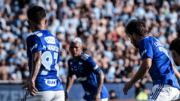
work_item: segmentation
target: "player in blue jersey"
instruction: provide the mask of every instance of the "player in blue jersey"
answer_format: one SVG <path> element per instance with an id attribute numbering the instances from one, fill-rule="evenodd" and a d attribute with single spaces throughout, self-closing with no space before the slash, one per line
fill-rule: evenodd
<path id="1" fill-rule="evenodd" d="M 45 30 L 47 23 L 46 14 L 45 10 L 41 7 L 37 6 L 34 6 L 27 11 L 28 22 L 33 33 L 28 36 L 26 40 L 27 44 L 27 50 L 28 62 L 30 74 L 29 82 L 28 84 L 29 86 L 27 91 L 22 100 L 23 101 L 64 101 L 64 93 L 63 88 L 60 81 L 57 76 L 57 70 L 58 66 L 57 63 L 60 62 L 60 48 L 58 40 L 52 35 L 49 31 Z M 26 86 L 26 84 L 24 88 L 28 87 Z"/>
<path id="2" fill-rule="evenodd" d="M 68 94 L 71 87 L 73 83 L 74 79 L 74 75 L 76 75 L 77 79 L 82 85 L 85 92 L 84 99 L 82 100 L 89 101 L 108 101 L 108 96 L 109 96 L 108 92 L 106 88 L 103 84 L 104 79 L 104 75 L 102 71 L 94 61 L 93 58 L 86 54 L 82 53 L 82 42 L 80 38 L 74 38 L 70 41 L 70 45 L 69 49 L 72 56 L 68 61 L 69 71 L 67 79 L 67 81 L 65 93 L 65 99 L 69 98 L 68 97 Z"/>
<path id="3" fill-rule="evenodd" d="M 173 40 L 170 45 L 170 49 L 172 53 L 172 55 L 174 62 L 177 66 L 180 66 L 180 38 L 177 38 Z M 176 101 L 180 101 L 180 97 L 179 100 Z M 180 76 L 180 75 L 179 74 L 179 76 Z"/>
<path id="4" fill-rule="evenodd" d="M 149 96 L 148 101 L 157 101 L 166 100 L 164 101 L 176 100 L 179 96 L 179 92 L 180 86 L 179 88 L 178 80 L 180 80 L 180 77 L 178 72 L 174 66 L 173 66 L 166 50 L 162 44 L 161 45 L 160 41 L 153 37 L 148 35 L 145 24 L 143 21 L 135 20 L 133 20 L 129 22 L 125 29 L 127 34 L 131 40 L 131 43 L 137 48 L 139 48 L 139 50 L 141 57 L 142 63 L 139 69 L 135 75 L 130 81 L 126 83 L 124 88 L 123 90 L 125 95 L 127 95 L 128 90 L 132 87 L 135 82 L 136 82 L 144 76 L 149 72 L 150 75 L 153 81 L 153 86 L 151 94 Z"/>

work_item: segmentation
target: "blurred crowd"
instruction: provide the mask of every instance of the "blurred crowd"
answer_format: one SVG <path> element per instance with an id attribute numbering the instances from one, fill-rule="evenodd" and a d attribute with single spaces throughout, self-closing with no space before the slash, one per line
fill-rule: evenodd
<path id="1" fill-rule="evenodd" d="M 94 60 L 97 64 L 103 71 L 105 75 L 105 82 L 111 83 L 114 82 L 125 82 L 132 78 L 139 68 L 141 63 L 140 56 L 138 51 L 131 43 L 124 30 L 124 26 L 130 21 L 134 19 L 139 19 L 145 21 L 149 35 L 157 38 L 165 46 L 168 51 L 170 58 L 172 58 L 169 49 L 169 44 L 174 38 L 178 36 L 177 34 L 180 30 L 180 0 L 0 0 L 0 80 L 3 80 L 11 82 L 20 80 L 18 81 L 27 82 L 29 75 L 26 50 L 26 39 L 28 34 L 32 33 L 28 25 L 26 13 L 27 9 L 31 7 L 36 5 L 41 6 L 45 9 L 47 14 L 46 16 L 49 22 L 47 28 L 59 41 L 61 48 L 61 62 L 57 65 L 59 65 L 59 71 L 58 75 L 62 82 L 66 84 L 66 78 L 68 73 L 68 69 L 67 60 L 71 55 L 68 50 L 69 46 L 69 42 L 71 38 L 76 37 L 80 37 L 83 42 L 83 52 L 92 56 Z M 141 84 L 152 81 L 148 73 L 142 80 L 141 83 L 135 85 L 137 88 Z"/>

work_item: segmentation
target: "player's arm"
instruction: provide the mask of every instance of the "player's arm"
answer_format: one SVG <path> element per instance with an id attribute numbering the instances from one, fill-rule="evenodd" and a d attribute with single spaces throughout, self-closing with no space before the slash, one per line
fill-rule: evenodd
<path id="1" fill-rule="evenodd" d="M 152 64 L 152 59 L 150 58 L 144 58 L 142 61 L 142 63 L 139 69 L 135 75 L 130 81 L 131 82 L 134 84 L 136 82 L 147 74 Z"/>
<path id="2" fill-rule="evenodd" d="M 123 90 L 125 95 L 127 95 L 127 91 L 132 87 L 134 83 L 138 81 L 140 79 L 147 74 L 152 64 L 153 54 L 153 48 L 151 42 L 149 40 L 143 39 L 145 40 L 141 40 L 139 44 L 139 49 L 141 56 L 142 63 L 139 69 L 135 75 L 129 82 L 125 84 L 125 86 Z"/>
<path id="3" fill-rule="evenodd" d="M 70 88 L 71 88 L 74 81 L 74 75 L 70 68 L 69 61 L 68 62 L 69 70 L 68 68 L 69 72 L 67 78 L 66 88 L 65 93 L 65 101 L 68 97 L 68 94 L 70 90 Z"/>
<path id="4" fill-rule="evenodd" d="M 94 100 L 96 101 L 100 101 L 101 95 L 101 91 L 103 84 L 104 79 L 104 75 L 101 69 L 94 61 L 92 57 L 89 57 L 87 63 L 88 61 L 88 66 L 99 76 L 98 79 L 98 86 L 96 92 L 94 96 Z"/>
<path id="5" fill-rule="evenodd" d="M 139 69 L 133 78 L 127 83 L 126 84 L 123 90 L 125 95 L 127 95 L 127 91 L 132 87 L 134 83 L 138 81 L 140 79 L 147 74 L 152 64 L 152 59 L 150 58 L 144 58 L 142 61 L 142 63 Z"/>
<path id="6" fill-rule="evenodd" d="M 29 47 L 29 51 L 31 51 L 32 57 L 32 68 L 29 81 L 29 93 L 33 96 L 35 96 L 35 94 L 37 91 L 36 87 L 35 86 L 35 81 L 41 67 L 41 56 L 43 48 L 43 46 L 41 42 L 41 41 L 38 36 L 32 35 L 33 36 L 29 36 L 27 39 L 27 46 Z"/>
<path id="7" fill-rule="evenodd" d="M 179 85 L 180 85 L 180 74 L 177 69 L 176 69 L 174 65 L 172 65 L 173 67 L 174 72 L 176 77 L 177 77 Z"/>
<path id="8" fill-rule="evenodd" d="M 100 94 L 101 92 L 102 87 L 104 82 L 104 74 L 101 69 L 98 73 L 98 77 L 99 75 L 98 80 L 98 86 L 96 92 L 96 94 Z"/>
<path id="9" fill-rule="evenodd" d="M 42 63 L 41 59 L 41 55 L 42 51 L 38 51 L 40 52 L 35 52 L 37 53 L 32 54 L 32 70 L 30 78 L 30 82 L 33 81 L 34 82 L 35 81 L 38 74 L 41 66 L 41 61 Z"/>
<path id="10" fill-rule="evenodd" d="M 66 88 L 65 92 L 67 92 L 67 94 L 68 94 L 72 85 L 74 81 L 74 75 L 70 74 L 68 74 L 67 79 Z"/>
<path id="11" fill-rule="evenodd" d="M 41 53 L 43 52 L 40 51 L 38 52 L 37 52 L 33 54 L 32 55 L 32 68 L 31 72 L 32 71 L 30 76 L 30 80 L 29 84 L 30 82 L 29 91 L 32 96 L 35 96 L 35 93 L 38 91 L 35 86 L 35 81 L 40 69 L 41 65 Z"/>

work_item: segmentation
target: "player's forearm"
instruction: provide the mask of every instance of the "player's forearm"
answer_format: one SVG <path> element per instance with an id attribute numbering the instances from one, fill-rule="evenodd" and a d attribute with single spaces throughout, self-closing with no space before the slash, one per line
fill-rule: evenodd
<path id="1" fill-rule="evenodd" d="M 74 77 L 75 76 L 71 75 L 68 74 L 66 86 L 66 90 L 64 90 L 68 93 L 74 81 Z"/>
<path id="2" fill-rule="evenodd" d="M 136 82 L 147 74 L 151 66 L 152 65 L 150 65 L 146 62 L 142 62 L 142 63 L 139 69 L 135 75 L 131 80 L 132 83 L 135 83 Z"/>
<path id="3" fill-rule="evenodd" d="M 174 65 L 172 65 L 173 67 L 174 72 L 176 77 L 177 77 L 179 83 L 180 85 L 180 75 L 178 71 L 177 70 Z"/>
<path id="4" fill-rule="evenodd" d="M 99 75 L 98 80 L 98 85 L 96 93 L 100 93 L 104 82 L 104 75 L 101 69 L 98 74 Z"/>
<path id="5" fill-rule="evenodd" d="M 35 81 L 40 69 L 41 65 L 41 60 L 40 56 L 34 55 L 33 54 L 32 65 L 32 70 L 31 74 L 30 81 Z M 36 54 L 36 53 L 35 52 L 35 54 Z"/>

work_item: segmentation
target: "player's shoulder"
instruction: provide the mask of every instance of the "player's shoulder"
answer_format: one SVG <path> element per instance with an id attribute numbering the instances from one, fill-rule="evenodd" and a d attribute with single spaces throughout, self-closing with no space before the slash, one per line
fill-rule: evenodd
<path id="1" fill-rule="evenodd" d="M 68 62 L 72 61 L 73 59 L 72 55 L 68 60 Z"/>
<path id="2" fill-rule="evenodd" d="M 146 44 L 144 43 L 154 42 L 155 38 L 151 36 L 148 36 L 144 37 L 144 38 L 140 40 L 139 44 L 141 45 L 139 46 Z"/>
<path id="3" fill-rule="evenodd" d="M 41 37 L 46 33 L 47 33 L 49 32 L 45 30 L 41 31 L 43 30 L 40 30 L 36 31 L 32 33 L 27 36 L 27 40 L 28 38 L 37 37 Z"/>
<path id="4" fill-rule="evenodd" d="M 92 57 L 87 54 L 83 53 L 81 53 L 81 57 L 80 58 L 85 61 L 92 61 Z"/>

